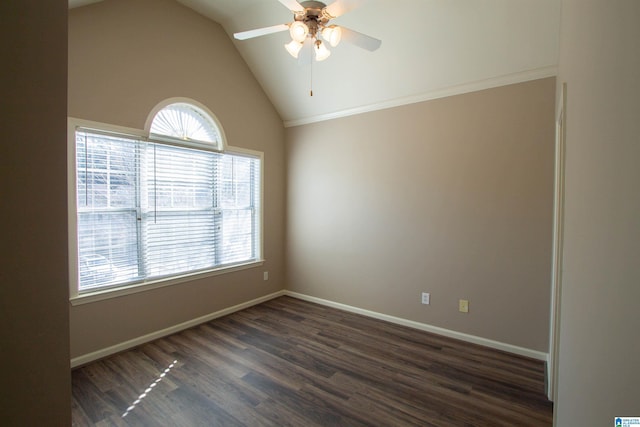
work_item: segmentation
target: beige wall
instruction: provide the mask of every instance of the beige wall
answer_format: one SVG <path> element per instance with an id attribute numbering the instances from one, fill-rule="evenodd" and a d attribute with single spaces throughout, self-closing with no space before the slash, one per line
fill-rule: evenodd
<path id="1" fill-rule="evenodd" d="M 229 145 L 262 151 L 265 155 L 264 176 L 264 255 L 267 261 L 263 267 L 222 275 L 128 296 L 70 308 L 71 324 L 71 356 L 76 357 L 193 319 L 280 290 L 284 287 L 284 132 L 281 120 L 226 34 L 220 26 L 172 0 L 109 0 L 93 5 L 71 10 L 69 16 L 69 116 L 142 129 L 151 109 L 162 100 L 173 97 L 189 97 L 205 105 L 217 116 L 225 132 Z M 269 271 L 269 281 L 263 281 L 263 271 Z"/>
<path id="2" fill-rule="evenodd" d="M 4 426 L 71 426 L 70 410 L 69 331 L 67 273 L 66 182 L 66 142 L 67 0 L 5 0 L 0 3 L 0 43 L 2 55 L 0 74 L 2 121 L 0 136 L 0 192 L 2 201 L 0 206 L 0 338 L 0 423 Z"/>
<path id="3" fill-rule="evenodd" d="M 287 240 L 288 290 L 538 351 L 548 351 L 553 185 L 555 79 L 550 78 L 287 129 L 288 194 Z M 457 311 L 458 298 L 470 300 L 470 313 L 463 314 Z M 431 292 L 431 306 L 420 305 L 420 292 Z"/>
<path id="4" fill-rule="evenodd" d="M 640 311 L 638 307 L 640 296 L 640 109 L 637 104 L 640 97 L 639 71 L 640 67 L 640 2 L 633 0 L 563 0 L 559 83 L 567 82 L 566 129 L 566 197 L 563 283 L 562 288 L 558 397 L 555 405 L 556 427 L 614 425 L 614 416 L 640 416 L 640 402 L 638 388 L 640 381 Z"/>

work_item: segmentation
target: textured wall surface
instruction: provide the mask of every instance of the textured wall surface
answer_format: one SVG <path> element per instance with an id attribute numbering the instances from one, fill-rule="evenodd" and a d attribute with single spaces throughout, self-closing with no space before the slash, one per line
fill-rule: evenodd
<path id="1" fill-rule="evenodd" d="M 548 350 L 553 187 L 555 79 L 549 78 L 287 129 L 288 195 L 287 240 L 288 290 L 543 352 Z M 470 313 L 458 313 L 458 299 L 470 300 Z M 431 306 L 420 305 L 420 292 L 431 292 Z"/>
<path id="2" fill-rule="evenodd" d="M 189 282 L 123 297 L 71 307 L 71 355 L 75 357 L 151 333 L 281 290 L 284 286 L 284 199 L 285 195 L 284 132 L 281 120 L 224 31 L 219 25 L 172 0 L 112 0 L 70 10 L 69 15 L 69 116 L 139 129 L 143 129 L 150 111 L 161 101 L 175 97 L 187 97 L 203 104 L 215 114 L 224 129 L 228 145 L 264 152 L 264 266 Z M 269 281 L 263 281 L 264 270 L 269 271 Z"/>
<path id="3" fill-rule="evenodd" d="M 2 368 L 0 394 L 0 423 L 5 426 L 70 426 L 69 325 L 67 273 L 66 181 L 67 1 L 8 0 L 0 3 L 0 50 L 3 60 L 0 69 L 0 103 L 2 111 L 0 145 L 0 259 L 0 364 Z"/>
<path id="4" fill-rule="evenodd" d="M 640 194 L 637 187 L 640 182 L 640 120 L 638 70 L 640 66 L 640 2 L 632 0 L 601 1 L 589 0 L 565 0 L 563 6 L 559 83 L 567 83 L 566 124 L 566 181 L 564 253 L 560 329 L 558 392 L 555 409 L 556 427 L 614 425 L 614 416 L 640 416 L 640 401 L 638 397 L 640 346 L 638 327 L 640 323 Z"/>

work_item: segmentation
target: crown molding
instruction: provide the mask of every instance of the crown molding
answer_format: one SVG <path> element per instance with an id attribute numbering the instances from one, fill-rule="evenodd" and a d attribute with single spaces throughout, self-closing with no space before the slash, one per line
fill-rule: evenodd
<path id="1" fill-rule="evenodd" d="M 284 120 L 284 128 L 299 126 L 319 122 L 386 109 L 453 96 L 468 93 L 514 84 L 545 78 L 558 76 L 558 67 L 554 65 L 506 75 L 502 76 L 449 87 L 431 91 L 416 95 L 393 99 L 335 112 L 314 116 L 291 120 Z"/>

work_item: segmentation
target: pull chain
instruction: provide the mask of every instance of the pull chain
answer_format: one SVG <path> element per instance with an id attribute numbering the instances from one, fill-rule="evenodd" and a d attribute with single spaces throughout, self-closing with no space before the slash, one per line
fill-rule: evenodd
<path id="1" fill-rule="evenodd" d="M 313 95 L 313 51 L 314 45 L 312 45 L 312 53 L 310 56 L 310 97 L 314 96 Z"/>

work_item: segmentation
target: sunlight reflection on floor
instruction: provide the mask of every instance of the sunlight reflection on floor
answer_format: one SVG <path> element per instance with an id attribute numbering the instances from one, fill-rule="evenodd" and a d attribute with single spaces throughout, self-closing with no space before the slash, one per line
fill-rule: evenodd
<path id="1" fill-rule="evenodd" d="M 170 371 L 174 367 L 178 360 L 174 360 L 159 376 L 154 382 L 149 385 L 149 387 L 144 390 L 138 397 L 127 409 L 123 414 L 122 418 L 126 417 L 129 413 L 135 409 L 135 408 L 153 389 Z"/>

